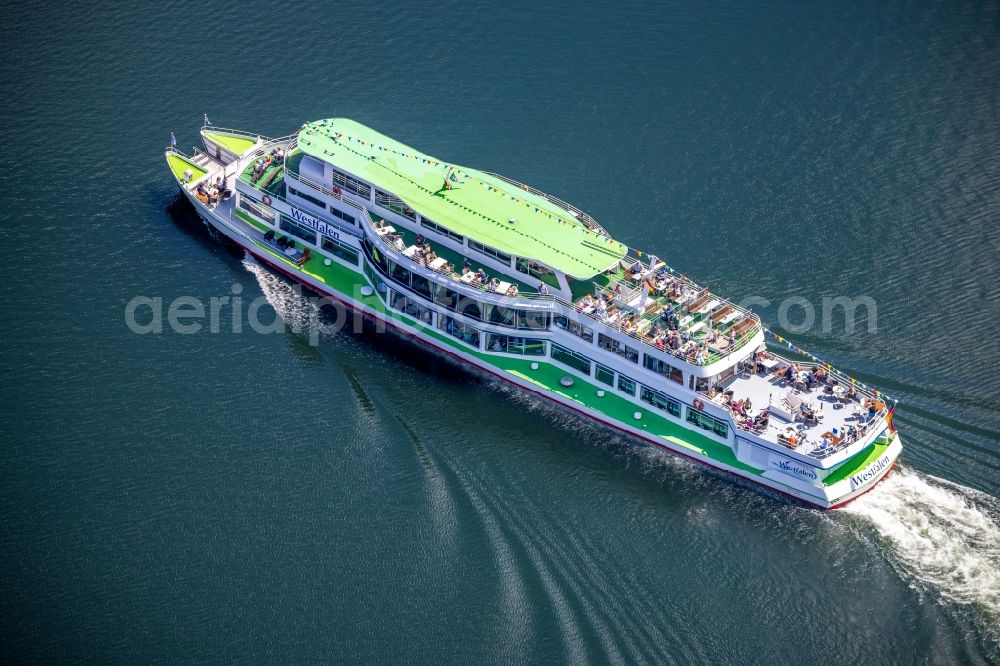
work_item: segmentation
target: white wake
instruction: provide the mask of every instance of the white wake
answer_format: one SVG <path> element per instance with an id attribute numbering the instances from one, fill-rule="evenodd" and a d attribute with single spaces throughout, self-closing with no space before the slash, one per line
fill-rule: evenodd
<path id="1" fill-rule="evenodd" d="M 906 577 L 919 586 L 929 586 L 945 598 L 957 603 L 974 605 L 984 610 L 990 624 L 1000 622 L 1000 528 L 997 521 L 1000 514 L 1000 501 L 984 493 L 897 466 L 897 470 L 871 491 L 842 509 L 847 513 L 863 517 L 872 523 L 880 537 L 890 544 L 890 555 Z"/>

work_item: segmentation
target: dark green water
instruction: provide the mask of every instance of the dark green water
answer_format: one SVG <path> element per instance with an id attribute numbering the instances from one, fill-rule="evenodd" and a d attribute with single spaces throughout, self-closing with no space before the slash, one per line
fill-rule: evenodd
<path id="1" fill-rule="evenodd" d="M 0 651 L 8 662 L 442 662 L 910 663 L 1000 662 L 1000 307 L 1000 10 L 995 2 L 549 4 L 541 3 L 382 4 L 262 3 L 250 0 L 231 7 L 203 4 L 4 5 L 0 122 L 4 235 L 0 491 Z M 313 348 L 305 332 L 134 335 L 124 325 L 124 305 L 135 295 L 210 298 L 241 288 L 245 304 L 262 293 L 286 322 L 308 320 L 311 306 L 281 281 L 214 241 L 179 198 L 161 157 L 171 131 L 190 147 L 204 112 L 216 123 L 280 136 L 315 118 L 346 115 L 447 160 L 504 173 L 581 205 L 626 244 L 651 250 L 724 295 L 767 297 L 763 318 L 774 323 L 782 298 L 869 297 L 877 303 L 877 330 L 814 327 L 791 338 L 901 400 L 896 421 L 907 447 L 895 476 L 847 510 L 824 515 L 742 487 L 414 352 L 398 341 L 327 332 Z"/>

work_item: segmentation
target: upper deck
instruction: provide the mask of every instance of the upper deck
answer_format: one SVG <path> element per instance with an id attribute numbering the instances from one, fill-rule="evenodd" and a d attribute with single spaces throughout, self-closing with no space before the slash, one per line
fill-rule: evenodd
<path id="1" fill-rule="evenodd" d="M 301 190 L 303 185 L 357 209 L 371 241 L 384 254 L 410 271 L 427 271 L 452 282 L 457 291 L 511 307 L 516 304 L 537 309 L 542 304 L 561 306 L 584 322 L 597 323 L 638 343 L 644 348 L 677 358 L 692 366 L 708 366 L 722 362 L 743 349 L 761 333 L 760 322 L 754 314 L 710 292 L 666 267 L 663 262 L 643 263 L 636 257 L 626 256 L 592 278 L 573 282 L 571 299 L 539 291 L 541 284 L 531 286 L 515 271 L 502 272 L 477 260 L 475 252 L 462 252 L 432 239 L 433 234 L 414 222 L 414 230 L 396 221 L 390 223 L 338 192 L 325 187 L 302 175 L 297 169 L 302 155 L 293 145 L 284 160 L 259 166 L 261 155 L 253 153 L 240 173 L 240 181 L 283 201 L 288 181 Z M 543 290 L 552 292 L 556 283 L 541 280 Z M 302 206 L 301 201 L 289 205 Z"/>

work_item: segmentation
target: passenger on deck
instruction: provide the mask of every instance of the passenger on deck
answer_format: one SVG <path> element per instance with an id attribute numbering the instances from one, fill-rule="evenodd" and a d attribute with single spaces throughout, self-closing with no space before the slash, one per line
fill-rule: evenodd
<path id="1" fill-rule="evenodd" d="M 508 289 L 506 293 L 507 296 L 517 296 L 518 294 L 518 289 L 517 285 L 512 284 Z"/>
<path id="2" fill-rule="evenodd" d="M 399 252 L 405 250 L 405 245 L 403 241 L 401 236 L 398 235 L 394 237 L 393 243 L 395 247 Z"/>
<path id="3" fill-rule="evenodd" d="M 264 239 L 269 242 L 273 241 L 275 235 L 273 230 L 268 230 L 264 235 Z"/>
<path id="4" fill-rule="evenodd" d="M 542 282 L 539 286 L 537 292 L 538 290 L 538 294 L 543 295 L 547 295 L 549 294 L 549 290 L 546 284 L 547 283 Z"/>

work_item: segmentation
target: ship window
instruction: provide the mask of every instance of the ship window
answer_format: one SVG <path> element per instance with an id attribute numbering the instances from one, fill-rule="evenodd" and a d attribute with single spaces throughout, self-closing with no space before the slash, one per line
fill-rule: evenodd
<path id="1" fill-rule="evenodd" d="M 457 292 L 451 290 L 441 285 L 436 285 L 434 301 L 439 304 L 449 309 L 454 310 L 456 309 L 460 296 Z"/>
<path id="2" fill-rule="evenodd" d="M 271 225 L 274 224 L 276 215 L 274 210 L 262 204 L 257 203 L 241 195 L 239 203 L 240 208 L 249 213 L 256 218 Z"/>
<path id="3" fill-rule="evenodd" d="M 616 354 L 634 363 L 639 363 L 639 354 L 638 350 L 632 348 L 602 333 L 598 335 L 598 344 L 601 348 Z"/>
<path id="4" fill-rule="evenodd" d="M 394 291 L 390 291 L 390 303 L 391 307 L 428 324 L 432 323 L 432 311 L 428 308 L 423 306 L 417 300 Z"/>
<path id="5" fill-rule="evenodd" d="M 351 225 L 354 225 L 356 221 L 354 216 L 339 210 L 332 205 L 331 205 L 329 209 L 330 212 L 333 216 L 338 218 Z"/>
<path id="6" fill-rule="evenodd" d="M 614 372 L 610 369 L 600 364 L 596 364 L 595 375 L 596 379 L 601 382 L 613 387 L 614 385 Z"/>
<path id="7" fill-rule="evenodd" d="M 306 201 L 319 208 L 326 210 L 327 208 L 326 204 L 322 200 L 300 191 L 290 186 L 288 188 L 289 193 Z"/>
<path id="8" fill-rule="evenodd" d="M 568 318 L 562 315 L 555 315 L 553 322 L 557 327 L 562 328 L 575 335 L 585 340 L 589 343 L 593 343 L 593 330 L 574 320 Z"/>
<path id="9" fill-rule="evenodd" d="M 411 278 L 412 290 L 429 298 L 431 297 L 430 284 L 429 280 L 427 278 L 417 274 L 413 274 Z"/>
<path id="10" fill-rule="evenodd" d="M 460 244 L 464 242 L 464 237 L 428 219 L 421 216 L 421 226 L 422 226 L 441 235 L 452 239 L 456 241 Z"/>
<path id="11" fill-rule="evenodd" d="M 438 328 L 459 339 L 466 343 L 479 348 L 480 331 L 477 329 L 445 315 L 438 317 Z"/>
<path id="12" fill-rule="evenodd" d="M 482 320 L 482 313 L 480 303 L 477 301 L 468 297 L 462 297 L 459 302 L 458 311 L 467 316 L 478 320 Z"/>
<path id="13" fill-rule="evenodd" d="M 512 256 L 504 253 L 496 249 L 478 242 L 470 239 L 469 242 L 469 247 L 483 254 L 491 257 L 509 266 L 511 262 Z"/>
<path id="14" fill-rule="evenodd" d="M 636 386 L 636 382 L 619 374 L 618 379 L 618 389 L 623 392 L 633 396 L 635 395 Z"/>
<path id="15" fill-rule="evenodd" d="M 547 330 L 549 327 L 549 317 L 548 313 L 531 311 L 518 311 L 518 328 L 536 330 Z"/>
<path id="16" fill-rule="evenodd" d="M 281 216 L 280 223 L 280 229 L 309 243 L 315 245 L 317 241 L 317 236 L 316 232 L 297 224 L 285 216 Z"/>
<path id="17" fill-rule="evenodd" d="M 321 245 L 322 249 L 330 253 L 357 266 L 359 256 L 357 250 L 333 238 L 323 235 Z"/>
<path id="18" fill-rule="evenodd" d="M 664 361 L 649 354 L 644 354 L 644 366 L 649 369 L 670 379 L 678 383 L 682 383 L 683 377 L 682 371 L 670 365 Z"/>
<path id="19" fill-rule="evenodd" d="M 545 356 L 545 343 L 543 340 L 498 334 L 490 334 L 487 341 L 487 350 L 495 352 L 501 352 L 524 355 L 541 356 Z"/>
<path id="20" fill-rule="evenodd" d="M 408 287 L 410 283 L 410 271 L 395 262 L 390 262 L 390 276 L 395 280 Z"/>
<path id="21" fill-rule="evenodd" d="M 489 311 L 489 321 L 494 324 L 512 327 L 516 327 L 516 311 L 511 309 L 496 305 L 491 305 Z"/>
<path id="22" fill-rule="evenodd" d="M 687 412 L 687 422 L 691 423 L 705 430 L 710 431 L 719 436 L 724 438 L 728 437 L 729 428 L 727 423 L 704 413 L 689 406 Z"/>
<path id="23" fill-rule="evenodd" d="M 585 374 L 590 375 L 591 361 L 586 357 L 561 346 L 556 343 L 551 343 L 552 351 L 551 355 L 553 359 L 558 361 Z"/>
<path id="24" fill-rule="evenodd" d="M 392 194 L 376 188 L 375 193 L 375 203 L 382 207 L 405 217 L 416 222 L 416 212 L 400 198 Z"/>
<path id="25" fill-rule="evenodd" d="M 640 399 L 652 405 L 677 417 L 681 416 L 681 406 L 679 402 L 660 392 L 649 388 L 645 386 L 641 386 L 640 393 Z"/>

